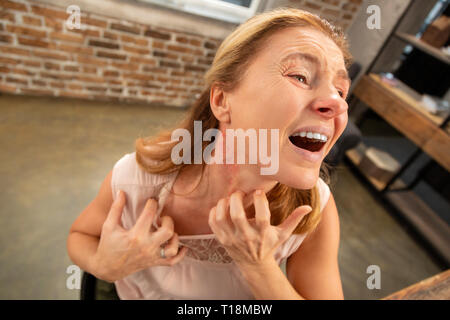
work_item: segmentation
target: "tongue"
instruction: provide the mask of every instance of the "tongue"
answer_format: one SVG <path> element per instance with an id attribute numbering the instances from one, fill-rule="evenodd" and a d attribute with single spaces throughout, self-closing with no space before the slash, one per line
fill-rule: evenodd
<path id="1" fill-rule="evenodd" d="M 313 152 L 319 151 L 325 143 L 319 140 L 306 138 L 307 137 L 294 136 L 290 136 L 289 138 L 292 143 L 298 147 Z"/>

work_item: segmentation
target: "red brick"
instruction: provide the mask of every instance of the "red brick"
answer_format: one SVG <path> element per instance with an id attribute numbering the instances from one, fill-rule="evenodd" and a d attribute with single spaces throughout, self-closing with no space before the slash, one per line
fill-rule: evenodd
<path id="1" fill-rule="evenodd" d="M 118 76 L 120 75 L 118 71 L 110 70 L 107 70 L 103 71 L 103 76 L 119 77 Z"/>
<path id="2" fill-rule="evenodd" d="M 48 78 L 61 80 L 65 80 L 72 79 L 73 77 L 73 75 L 64 74 L 60 73 L 53 73 L 42 71 L 41 73 L 40 71 L 40 76 L 44 78 Z"/>
<path id="3" fill-rule="evenodd" d="M 96 55 L 99 57 L 115 59 L 124 60 L 126 59 L 126 55 L 122 54 L 115 53 L 104 51 L 98 51 Z"/>
<path id="4" fill-rule="evenodd" d="M 0 73 L 8 73 L 10 72 L 10 68 L 9 68 L 6 66 L 0 66 Z"/>
<path id="5" fill-rule="evenodd" d="M 87 82 L 101 83 L 105 81 L 104 80 L 102 77 L 98 77 L 82 75 L 78 75 L 77 77 L 76 75 L 76 79 L 80 81 Z"/>
<path id="6" fill-rule="evenodd" d="M 16 86 L 3 84 L 0 83 L 0 91 L 5 92 L 15 92 L 17 88 Z"/>
<path id="7" fill-rule="evenodd" d="M 107 22 L 104 20 L 102 20 L 90 17 L 85 17 L 81 16 L 80 18 L 80 22 L 81 24 L 85 24 L 95 26 L 102 28 L 106 28 L 107 26 Z"/>
<path id="8" fill-rule="evenodd" d="M 53 30 L 60 31 L 62 30 L 62 22 L 59 20 L 49 17 L 45 17 L 44 20 L 46 26 L 53 29 Z"/>
<path id="9" fill-rule="evenodd" d="M 119 49 L 119 45 L 116 43 L 112 43 L 103 41 L 95 40 L 90 40 L 88 44 L 88 45 L 93 46 L 101 47 L 111 49 Z"/>
<path id="10" fill-rule="evenodd" d="M 168 69 L 166 68 L 162 68 L 146 66 L 142 66 L 144 67 L 142 68 L 144 72 L 157 73 L 162 74 L 166 74 L 168 73 Z"/>
<path id="11" fill-rule="evenodd" d="M 66 85 L 62 82 L 50 82 L 50 86 L 53 88 L 64 88 L 65 86 Z"/>
<path id="12" fill-rule="evenodd" d="M 68 85 L 68 88 L 72 90 L 81 90 L 83 89 L 82 85 L 78 84 L 76 84 L 72 83 Z"/>
<path id="13" fill-rule="evenodd" d="M 176 60 L 178 57 L 178 55 L 171 53 L 165 52 L 154 50 L 153 52 L 153 56 Z"/>
<path id="14" fill-rule="evenodd" d="M 130 63 L 146 64 L 151 65 L 156 65 L 156 60 L 142 57 L 130 57 Z"/>
<path id="15" fill-rule="evenodd" d="M 167 46 L 168 50 L 184 53 L 190 53 L 193 51 L 189 48 L 176 45 L 169 45 Z"/>
<path id="16" fill-rule="evenodd" d="M 52 59 L 64 61 L 64 60 L 68 60 L 68 56 L 62 54 L 45 51 L 33 51 L 33 54 L 40 57 Z"/>
<path id="17" fill-rule="evenodd" d="M 121 38 L 122 41 L 127 42 L 133 43 L 140 46 L 147 46 L 148 44 L 148 40 L 126 35 L 122 35 Z"/>
<path id="18" fill-rule="evenodd" d="M 79 55 L 77 59 L 77 61 L 81 63 L 92 64 L 99 66 L 105 66 L 108 64 L 105 60 L 92 57 L 83 55 Z"/>
<path id="19" fill-rule="evenodd" d="M 314 10 L 320 10 L 321 8 L 321 6 L 311 2 L 307 2 L 303 5 L 306 7 Z"/>
<path id="20" fill-rule="evenodd" d="M 179 68 L 181 65 L 178 63 L 167 61 L 160 61 L 159 65 L 162 67 L 175 68 Z"/>
<path id="21" fill-rule="evenodd" d="M 21 84 L 26 85 L 28 84 L 28 80 L 24 79 L 18 78 L 7 76 L 5 80 L 7 81 L 5 82 L 15 83 L 17 83 Z"/>
<path id="22" fill-rule="evenodd" d="M 22 18 L 23 23 L 30 25 L 37 26 L 41 26 L 42 24 L 42 23 L 41 19 L 32 17 L 31 16 L 27 16 L 23 15 Z"/>
<path id="23" fill-rule="evenodd" d="M 83 66 L 83 69 L 82 69 L 84 73 L 90 73 L 95 74 L 97 73 L 97 69 L 96 67 L 88 66 Z"/>
<path id="24" fill-rule="evenodd" d="M 49 46 L 49 42 L 40 40 L 38 39 L 34 39 L 19 37 L 18 40 L 19 43 L 23 45 L 39 47 L 48 48 Z"/>
<path id="25" fill-rule="evenodd" d="M 71 29 L 73 30 L 69 30 L 69 32 L 74 32 L 82 35 L 85 37 L 89 36 L 92 37 L 100 37 L 100 31 L 92 29 Z"/>
<path id="26" fill-rule="evenodd" d="M 144 35 L 149 37 L 156 38 L 164 40 L 168 40 L 172 37 L 171 36 L 169 33 L 158 32 L 158 31 L 147 29 L 144 33 Z"/>
<path id="27" fill-rule="evenodd" d="M 79 71 L 79 67 L 77 66 L 66 65 L 65 67 L 64 65 L 64 71 L 74 72 L 78 72 Z"/>
<path id="28" fill-rule="evenodd" d="M 37 61 L 33 61 L 27 60 L 22 62 L 24 66 L 33 67 L 39 67 L 41 66 L 41 62 Z"/>
<path id="29" fill-rule="evenodd" d="M 139 69 L 139 64 L 127 63 L 112 61 L 111 64 L 113 67 L 117 68 L 131 71 L 135 71 Z"/>
<path id="30" fill-rule="evenodd" d="M 83 54 L 92 55 L 94 51 L 93 48 L 81 46 L 77 46 L 66 44 L 60 44 L 55 47 L 59 50 L 65 51 L 66 52 L 73 53 L 75 52 L 79 54 Z"/>
<path id="31" fill-rule="evenodd" d="M 153 75 L 145 74 L 129 73 L 125 73 L 124 75 L 123 73 L 123 78 L 129 78 L 139 80 L 154 80 L 154 76 Z"/>
<path id="32" fill-rule="evenodd" d="M 29 56 L 31 51 L 23 49 L 14 47 L 0 46 L 0 51 L 6 53 L 20 55 Z"/>
<path id="33" fill-rule="evenodd" d="M 7 21 L 9 21 L 13 23 L 15 22 L 15 16 L 14 14 L 10 12 L 0 11 L 0 20 Z"/>
<path id="34" fill-rule="evenodd" d="M 131 52 L 144 55 L 147 54 L 148 54 L 151 52 L 147 49 L 141 48 L 137 48 L 129 46 L 123 46 L 123 50 L 130 52 Z"/>
<path id="35" fill-rule="evenodd" d="M 203 41 L 201 41 L 197 39 L 192 39 L 188 42 L 192 45 L 195 46 L 200 46 L 202 42 Z"/>
<path id="36" fill-rule="evenodd" d="M 117 40 L 118 39 L 118 35 L 114 33 L 107 31 L 104 30 L 103 33 L 103 37 L 109 39 L 113 40 Z"/>
<path id="37" fill-rule="evenodd" d="M 111 29 L 121 31 L 130 33 L 135 34 L 140 34 L 140 28 L 133 26 L 126 25 L 118 23 L 112 23 L 110 27 Z"/>
<path id="38" fill-rule="evenodd" d="M 205 72 L 206 70 L 206 68 L 198 66 L 192 65 L 186 65 L 185 68 L 185 70 L 189 71 L 198 72 Z"/>
<path id="39" fill-rule="evenodd" d="M 50 70 L 60 70 L 60 66 L 57 64 L 49 62 L 45 62 L 44 65 L 45 69 Z"/>
<path id="40" fill-rule="evenodd" d="M 30 36 L 39 37 L 46 37 L 46 31 L 43 31 L 37 30 L 34 28 L 28 28 L 15 25 L 8 25 L 7 28 L 8 31 L 13 33 L 17 33 L 17 34 Z"/>
<path id="41" fill-rule="evenodd" d="M 51 18 L 55 18 L 62 19 L 66 20 L 69 16 L 65 11 L 51 9 L 33 5 L 32 8 L 32 12 L 36 14 Z"/>
<path id="42" fill-rule="evenodd" d="M 13 39 L 12 36 L 8 35 L 6 35 L 0 34 L 0 42 L 11 43 Z"/>
<path id="43" fill-rule="evenodd" d="M 81 43 L 85 41 L 81 35 L 72 34 L 57 32 L 54 32 L 50 33 L 50 38 L 65 41 Z"/>
<path id="44" fill-rule="evenodd" d="M 28 11 L 26 5 L 24 4 L 11 1 L 7 0 L 1 0 L 0 2 L 0 6 L 4 8 L 9 9 L 20 11 Z"/>
<path id="45" fill-rule="evenodd" d="M 32 80 L 32 84 L 38 86 L 47 86 L 47 83 L 45 81 L 39 80 Z"/>

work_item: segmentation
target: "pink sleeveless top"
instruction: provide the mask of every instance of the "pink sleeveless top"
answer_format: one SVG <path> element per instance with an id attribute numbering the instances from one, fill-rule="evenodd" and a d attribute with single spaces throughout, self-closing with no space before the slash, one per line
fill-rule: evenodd
<path id="1" fill-rule="evenodd" d="M 153 266 L 135 273 L 115 282 L 117 294 L 122 299 L 162 299 L 166 300 L 193 299 L 205 300 L 212 299 L 220 300 L 225 299 L 233 300 L 238 299 L 246 300 L 254 299 L 253 295 L 237 267 L 225 250 L 215 238 L 214 233 L 204 235 L 183 235 L 179 236 L 180 245 L 187 246 L 189 250 L 183 260 L 173 266 Z M 122 216 L 122 224 L 128 230 L 134 225 L 148 198 L 157 198 L 159 204 L 157 215 L 161 213 L 166 198 L 175 180 L 177 172 L 165 175 L 150 174 L 137 165 L 134 152 L 124 156 L 114 165 L 111 184 L 114 200 L 119 189 L 125 192 L 127 201 Z M 292 234 L 276 251 L 274 256 L 279 265 L 299 248 L 307 234 Z M 321 212 L 328 200 L 330 193 L 329 188 L 320 177 L 317 183 L 319 188 Z"/>

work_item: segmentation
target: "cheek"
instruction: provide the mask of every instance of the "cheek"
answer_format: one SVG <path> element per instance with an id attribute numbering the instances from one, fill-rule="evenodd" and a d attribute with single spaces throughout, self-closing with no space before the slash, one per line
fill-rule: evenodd
<path id="1" fill-rule="evenodd" d="M 345 129 L 348 121 L 348 117 L 347 112 L 345 112 L 334 119 L 335 133 L 335 143 L 337 140 L 341 135 Z"/>

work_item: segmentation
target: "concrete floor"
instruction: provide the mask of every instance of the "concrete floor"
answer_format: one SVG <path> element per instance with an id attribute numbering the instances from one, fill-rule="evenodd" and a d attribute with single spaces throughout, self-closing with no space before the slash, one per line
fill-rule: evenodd
<path id="1" fill-rule="evenodd" d="M 66 252 L 66 238 L 71 224 L 97 193 L 101 182 L 117 160 L 126 153 L 134 151 L 134 141 L 136 137 L 156 133 L 157 128 L 173 123 L 184 114 L 181 110 L 140 105 L 125 105 L 117 103 L 48 98 L 0 95 L 0 221 L 1 230 L 0 237 L 0 299 L 79 299 L 79 290 L 69 290 L 66 286 L 67 274 L 65 269 L 72 264 Z M 345 299 L 378 299 L 411 284 L 440 272 L 442 269 L 405 227 L 394 218 L 343 164 L 337 171 L 337 182 L 334 192 L 341 219 L 341 239 L 339 257 Z M 378 265 L 381 270 L 381 289 L 367 290 L 366 281 L 369 275 L 365 272 L 369 265 Z"/>

